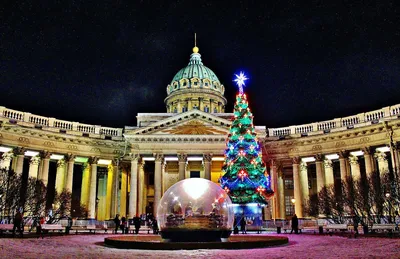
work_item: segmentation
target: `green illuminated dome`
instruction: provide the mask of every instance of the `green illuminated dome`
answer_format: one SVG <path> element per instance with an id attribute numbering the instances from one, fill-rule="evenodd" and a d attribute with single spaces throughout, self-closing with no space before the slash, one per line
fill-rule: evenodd
<path id="1" fill-rule="evenodd" d="M 173 78 L 171 82 L 167 87 L 167 92 L 168 96 L 165 100 L 168 112 L 182 112 L 194 109 L 200 109 L 206 112 L 215 113 L 219 113 L 224 112 L 224 108 L 226 104 L 226 100 L 224 94 L 225 89 L 213 71 L 207 67 L 203 65 L 200 54 L 198 53 L 199 49 L 195 45 L 193 52 L 190 56 L 190 60 L 188 65 L 180 70 Z"/>
<path id="2" fill-rule="evenodd" d="M 214 90 L 220 92 L 223 96 L 224 92 L 224 88 L 221 84 L 218 78 L 212 70 L 202 64 L 201 56 L 198 52 L 198 47 L 193 47 L 193 53 L 191 54 L 189 63 L 186 67 L 181 69 L 175 76 L 167 88 L 167 93 L 169 94 L 175 91 L 188 88 L 201 88 Z"/>

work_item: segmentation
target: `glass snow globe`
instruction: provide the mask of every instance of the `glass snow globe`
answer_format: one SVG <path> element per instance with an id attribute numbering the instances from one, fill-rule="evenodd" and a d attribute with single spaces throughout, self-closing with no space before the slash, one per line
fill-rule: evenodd
<path id="1" fill-rule="evenodd" d="M 164 194 L 157 208 L 157 219 L 161 237 L 165 240 L 175 242 L 193 242 L 197 241 L 206 242 L 211 242 L 219 241 L 230 236 L 234 219 L 234 214 L 231 200 L 225 191 L 218 185 L 208 180 L 199 178 L 190 178 L 178 182 L 169 188 Z"/>

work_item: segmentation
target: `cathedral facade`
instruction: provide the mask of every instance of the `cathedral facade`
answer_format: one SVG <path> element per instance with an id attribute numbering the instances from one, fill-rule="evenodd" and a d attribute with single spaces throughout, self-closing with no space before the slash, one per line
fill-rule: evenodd
<path id="1" fill-rule="evenodd" d="M 224 149 L 233 114 L 225 112 L 226 99 L 224 95 L 225 88 L 213 71 L 203 64 L 199 50 L 196 46 L 190 57 L 189 64 L 178 72 L 167 87 L 166 113 L 137 113 L 137 127 L 112 128 L 67 121 L 14 110 L 0 106 L 0 168 L 12 169 L 17 173 L 40 179 L 51 189 L 59 193 L 65 189 L 72 193 L 72 209 L 82 203 L 88 210 L 88 217 L 103 220 L 113 218 L 116 214 L 131 217 L 145 213 L 154 212 L 164 192 L 175 183 L 182 179 L 196 177 L 205 178 L 217 183 L 222 174 L 221 169 L 224 159 Z M 375 170 L 382 171 L 399 168 L 400 158 L 399 150 L 400 132 L 400 104 L 347 117 L 301 125 L 267 129 L 263 126 L 256 126 L 255 130 L 263 148 L 263 158 L 267 165 L 275 194 L 266 210 L 266 219 L 283 219 L 295 213 L 303 218 L 303 207 L 309 194 L 348 176 L 357 177 L 362 174 L 369 174 Z"/>

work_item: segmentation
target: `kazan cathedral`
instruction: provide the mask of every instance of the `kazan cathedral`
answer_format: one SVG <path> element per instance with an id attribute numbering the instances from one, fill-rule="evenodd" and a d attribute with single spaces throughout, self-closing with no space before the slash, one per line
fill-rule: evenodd
<path id="1" fill-rule="evenodd" d="M 187 66 L 179 70 L 167 86 L 165 99 L 166 111 L 162 113 L 137 113 L 137 126 L 126 126 L 122 128 L 113 128 L 67 121 L 62 118 L 51 118 L 0 106 L 0 168 L 12 169 L 17 173 L 41 179 L 49 190 L 60 192 L 65 189 L 72 192 L 72 218 L 76 206 L 83 204 L 88 210 L 88 218 L 102 220 L 111 219 L 117 214 L 130 218 L 139 214 L 154 212 L 163 194 L 170 186 L 183 179 L 195 177 L 205 178 L 217 183 L 222 175 L 221 169 L 224 161 L 224 152 L 233 114 L 225 112 L 226 99 L 224 95 L 224 86 L 213 71 L 204 65 L 198 48 L 194 47 Z M 383 172 L 391 168 L 399 168 L 400 158 L 399 148 L 400 134 L 400 104 L 376 110 L 324 121 L 278 128 L 255 127 L 275 195 L 264 211 L 264 219 L 286 219 L 296 213 L 299 218 L 306 217 L 303 209 L 310 194 L 316 193 L 324 187 L 351 176 L 355 178 L 376 171 Z"/>

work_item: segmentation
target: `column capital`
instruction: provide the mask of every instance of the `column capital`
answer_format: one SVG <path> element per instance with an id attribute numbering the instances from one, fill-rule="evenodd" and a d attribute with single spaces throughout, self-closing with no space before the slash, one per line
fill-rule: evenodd
<path id="1" fill-rule="evenodd" d="M 292 163 L 295 164 L 300 164 L 301 158 L 299 157 L 293 157 L 292 159 Z"/>
<path id="2" fill-rule="evenodd" d="M 338 154 L 340 159 L 344 159 L 349 157 L 349 152 L 346 150 L 340 150 Z"/>
<path id="3" fill-rule="evenodd" d="M 65 161 L 68 162 L 74 162 L 74 161 L 76 157 L 76 155 L 69 153 L 68 154 L 64 156 Z"/>
<path id="4" fill-rule="evenodd" d="M 158 162 L 162 162 L 164 159 L 164 155 L 161 153 L 153 153 L 154 158 L 155 156 L 155 161 Z"/>
<path id="5" fill-rule="evenodd" d="M 358 163 L 358 157 L 356 156 L 349 156 L 349 160 L 350 164 L 355 165 L 359 164 Z"/>
<path id="6" fill-rule="evenodd" d="M 385 153 L 383 152 L 376 152 L 374 155 L 375 158 L 379 161 L 386 161 L 387 159 L 387 157 Z"/>
<path id="7" fill-rule="evenodd" d="M 14 154 L 12 151 L 8 151 L 10 152 L 3 153 L 0 155 L 0 159 L 3 160 L 8 160 L 13 159 L 11 158 L 15 155 Z"/>
<path id="8" fill-rule="evenodd" d="M 324 162 L 324 167 L 327 168 L 333 168 L 333 164 L 331 160 L 329 159 L 325 159 Z"/>
<path id="9" fill-rule="evenodd" d="M 132 161 L 137 161 L 135 162 L 139 161 L 140 157 L 140 155 L 136 153 L 130 153 L 129 156 Z"/>
<path id="10" fill-rule="evenodd" d="M 187 154 L 179 153 L 177 155 L 179 163 L 180 162 L 186 162 L 187 160 Z"/>
<path id="11" fill-rule="evenodd" d="M 300 166 L 300 171 L 306 171 L 307 169 L 307 163 L 303 161 L 301 161 Z"/>
<path id="12" fill-rule="evenodd" d="M 120 165 L 121 158 L 120 157 L 116 157 L 112 159 L 112 165 L 115 166 Z"/>
<path id="13" fill-rule="evenodd" d="M 284 176 L 284 175 L 283 171 L 277 171 L 277 173 L 278 177 L 283 178 Z"/>
<path id="14" fill-rule="evenodd" d="M 41 160 L 39 156 L 33 156 L 30 160 L 30 165 L 39 165 L 40 161 Z"/>
<path id="15" fill-rule="evenodd" d="M 44 150 L 39 152 L 39 156 L 43 159 L 50 159 L 51 154 L 52 155 L 49 151 Z"/>
<path id="16" fill-rule="evenodd" d="M 146 162 L 142 159 L 138 160 L 138 168 L 140 169 L 144 169 L 145 163 Z"/>
<path id="17" fill-rule="evenodd" d="M 97 164 L 97 163 L 99 159 L 98 157 L 92 156 L 93 157 L 89 157 L 88 162 L 89 164 L 94 165 L 92 164 Z"/>
<path id="18" fill-rule="evenodd" d="M 61 159 L 57 161 L 57 168 L 65 166 L 65 160 L 63 159 Z"/>
<path id="19" fill-rule="evenodd" d="M 316 162 L 323 162 L 324 156 L 321 154 L 316 154 L 315 156 Z"/>
<path id="20" fill-rule="evenodd" d="M 206 162 L 211 162 L 212 160 L 213 155 L 209 153 L 207 154 L 203 154 L 203 161 Z"/>
<path id="21" fill-rule="evenodd" d="M 24 154 L 26 150 L 26 148 L 22 147 L 15 147 L 13 150 L 13 154 L 16 156 L 20 155 L 24 155 Z"/>

